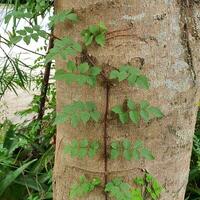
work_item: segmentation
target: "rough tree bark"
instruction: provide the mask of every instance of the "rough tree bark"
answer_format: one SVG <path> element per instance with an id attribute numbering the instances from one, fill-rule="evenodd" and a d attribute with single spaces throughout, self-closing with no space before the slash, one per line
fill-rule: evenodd
<path id="1" fill-rule="evenodd" d="M 91 47 L 87 50 L 95 59 L 99 66 L 113 66 L 117 67 L 122 64 L 130 63 L 139 67 L 151 80 L 151 89 L 147 91 L 140 90 L 130 87 L 124 83 L 111 88 L 109 92 L 109 110 L 113 105 L 122 104 L 127 96 L 137 101 L 148 99 L 150 103 L 161 108 L 165 115 L 163 119 L 154 121 L 147 125 L 142 123 L 138 126 L 130 124 L 123 126 L 119 125 L 115 120 L 109 121 L 109 114 L 107 121 L 108 144 L 111 140 L 126 137 L 134 141 L 139 138 L 143 140 L 145 144 L 154 154 L 156 158 L 154 161 L 129 161 L 119 160 L 107 162 L 108 180 L 120 175 L 129 183 L 134 176 L 141 174 L 141 169 L 145 169 L 154 175 L 165 188 L 160 200 L 183 200 L 187 183 L 192 145 L 197 109 L 196 104 L 199 100 L 200 72 L 199 62 L 200 58 L 200 38 L 199 34 L 200 24 L 200 1 L 186 0 L 77 0 L 57 0 L 56 7 L 57 11 L 73 8 L 81 19 L 74 27 L 68 24 L 60 24 L 57 28 L 56 35 L 60 37 L 67 35 L 73 36 L 76 40 L 80 41 L 80 31 L 89 25 L 104 21 L 110 32 L 107 36 L 107 42 L 104 48 Z M 104 140 L 105 125 L 103 121 L 98 124 L 90 124 L 86 126 L 79 126 L 74 129 L 67 123 L 59 126 L 57 132 L 56 155 L 54 173 L 54 200 L 67 200 L 70 186 L 84 174 L 88 177 L 100 176 L 105 180 L 105 162 L 103 148 L 101 154 L 93 160 L 87 159 L 82 160 L 70 158 L 63 153 L 64 146 L 74 138 L 79 139 L 87 137 L 91 139 L 98 138 L 103 144 Z M 60 111 L 64 105 L 70 103 L 74 100 L 91 100 L 95 102 L 101 112 L 105 114 L 106 104 L 106 88 L 100 84 L 94 89 L 85 86 L 80 88 L 76 85 L 66 86 L 64 82 L 57 82 L 57 110 Z M 105 200 L 103 187 L 97 189 L 83 199 L 94 200 Z M 64 63 L 58 59 L 56 68 L 64 68 Z"/>

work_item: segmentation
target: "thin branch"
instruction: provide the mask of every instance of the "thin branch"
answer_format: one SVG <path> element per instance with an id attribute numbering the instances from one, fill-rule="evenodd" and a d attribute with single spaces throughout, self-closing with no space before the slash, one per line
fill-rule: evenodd
<path id="1" fill-rule="evenodd" d="M 46 97 L 49 85 L 50 70 L 51 70 L 52 61 L 48 62 L 45 66 L 45 70 L 44 74 L 43 81 L 41 89 L 41 95 L 39 109 L 37 120 L 39 121 L 39 124 L 38 135 L 40 134 L 42 127 L 42 120 L 44 115 L 45 109 Z M 54 38 L 52 37 L 50 37 L 48 49 L 47 53 L 47 55 L 49 51 L 53 48 Z"/>
<path id="2" fill-rule="evenodd" d="M 44 56 L 45 56 L 45 55 L 31 50 L 16 44 L 13 44 L 13 45 L 26 51 L 37 55 Z M 6 44 L 8 46 L 9 46 L 8 42 L 9 44 L 9 40 L 8 40 L 4 37 L 1 35 L 0 36 L 0 42 Z M 2 41 L 1 42 L 1 38 L 6 41 L 7 42 Z"/>

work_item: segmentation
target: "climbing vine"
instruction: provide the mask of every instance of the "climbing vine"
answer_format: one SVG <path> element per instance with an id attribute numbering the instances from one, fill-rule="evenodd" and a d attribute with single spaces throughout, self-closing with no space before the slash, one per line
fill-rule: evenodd
<path id="1" fill-rule="evenodd" d="M 81 122 L 84 126 L 89 122 L 91 123 L 104 122 L 104 136 L 103 144 L 96 140 L 91 141 L 86 138 L 79 140 L 73 139 L 70 143 L 66 144 L 65 153 L 74 158 L 83 159 L 88 156 L 91 160 L 101 151 L 100 148 L 103 147 L 105 165 L 104 168 L 104 190 L 106 199 L 110 196 L 117 200 L 144 200 L 148 198 L 155 200 L 159 198 L 162 188 L 154 177 L 145 171 L 144 176 L 138 177 L 134 179 L 131 185 L 123 181 L 122 177 L 117 177 L 108 182 L 108 159 L 116 160 L 121 157 L 128 161 L 132 159 L 138 160 L 141 159 L 153 160 L 154 157 L 151 151 L 147 149 L 141 140 L 137 140 L 133 143 L 128 139 L 120 139 L 112 141 L 109 145 L 107 127 L 109 122 L 108 117 L 110 110 L 113 114 L 114 119 L 116 118 L 121 125 L 131 122 L 137 125 L 142 120 L 146 123 L 154 119 L 164 117 L 160 109 L 151 105 L 146 99 L 139 102 L 135 102 L 129 98 L 124 100 L 124 104 L 115 106 L 109 110 L 109 103 L 110 89 L 118 85 L 123 81 L 127 81 L 129 86 L 149 90 L 150 84 L 148 78 L 144 75 L 140 69 L 129 64 L 123 65 L 118 68 L 112 67 L 108 73 L 104 71 L 103 66 L 97 66 L 90 60 L 82 62 L 78 64 L 73 61 L 72 57 L 76 57 L 79 53 L 87 53 L 87 47 L 93 44 L 98 48 L 106 45 L 106 35 L 108 30 L 104 23 L 100 22 L 99 24 L 91 25 L 80 32 L 83 39 L 82 44 L 69 37 L 57 38 L 54 42 L 54 48 L 52 48 L 46 58 L 46 63 L 58 57 L 62 59 L 66 62 L 66 68 L 61 70 L 57 70 L 54 79 L 64 81 L 67 85 L 76 84 L 80 86 L 87 85 L 94 87 L 101 78 L 102 87 L 106 90 L 106 106 L 105 113 L 100 113 L 97 109 L 95 102 L 90 101 L 84 102 L 80 101 L 75 101 L 70 104 L 64 106 L 62 112 L 58 113 L 56 119 L 56 124 L 69 122 L 73 127 L 77 127 Z M 89 193 L 102 184 L 100 178 L 96 177 L 89 181 L 83 174 L 80 180 L 72 185 L 69 194 L 69 199 L 74 199 L 85 196 Z M 63 11 L 51 18 L 50 27 L 60 22 L 67 20 L 75 24 L 78 20 L 78 16 L 71 10 L 69 11 Z"/>

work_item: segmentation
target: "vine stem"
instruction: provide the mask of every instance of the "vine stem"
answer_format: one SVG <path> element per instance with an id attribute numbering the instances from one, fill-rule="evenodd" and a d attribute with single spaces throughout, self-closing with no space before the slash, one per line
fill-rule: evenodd
<path id="1" fill-rule="evenodd" d="M 41 90 L 40 99 L 39 109 L 37 119 L 39 122 L 38 134 L 39 136 L 42 128 L 42 120 L 44 115 L 45 109 L 46 97 L 49 85 L 50 72 L 51 70 L 52 61 L 48 62 L 45 66 L 45 70 L 44 74 L 43 79 Z M 48 53 L 53 47 L 54 39 L 55 38 L 51 37 L 50 36 L 49 43 L 47 54 L 48 54 Z"/>
<path id="2" fill-rule="evenodd" d="M 108 134 L 107 130 L 108 124 L 108 118 L 109 102 L 110 86 L 108 81 L 106 79 L 106 105 L 105 109 L 104 124 L 104 160 L 105 158 L 104 167 L 105 174 L 104 179 L 104 181 L 105 187 L 108 181 L 108 155 L 107 150 Z M 105 193 L 105 200 L 109 199 L 108 198 L 107 193 Z"/>

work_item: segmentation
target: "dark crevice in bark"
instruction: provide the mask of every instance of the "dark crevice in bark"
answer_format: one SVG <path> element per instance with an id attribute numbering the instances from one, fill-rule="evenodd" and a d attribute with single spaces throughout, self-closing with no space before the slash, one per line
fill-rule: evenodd
<path id="1" fill-rule="evenodd" d="M 108 140 L 108 134 L 107 130 L 108 126 L 108 118 L 109 104 L 109 100 L 110 86 L 108 81 L 106 79 L 106 103 L 105 108 L 104 125 L 104 162 L 105 160 L 104 165 L 104 173 L 105 171 L 104 178 L 104 183 L 105 187 L 108 181 L 108 152 L 107 148 L 108 144 L 107 146 Z M 108 198 L 108 196 L 106 192 L 105 194 L 105 200 L 109 199 Z"/>
<path id="2" fill-rule="evenodd" d="M 177 2 L 180 4 L 180 23 L 181 33 L 182 45 L 184 46 L 185 52 L 185 61 L 188 63 L 190 72 L 193 79 L 193 83 L 195 87 L 196 83 L 196 75 L 197 77 L 194 67 L 193 62 L 193 58 L 192 51 L 190 45 L 189 37 L 190 31 L 190 23 L 191 15 L 190 17 L 188 13 L 191 13 L 188 11 L 191 11 L 192 7 L 191 1 L 190 3 L 186 0 L 181 0 Z"/>

